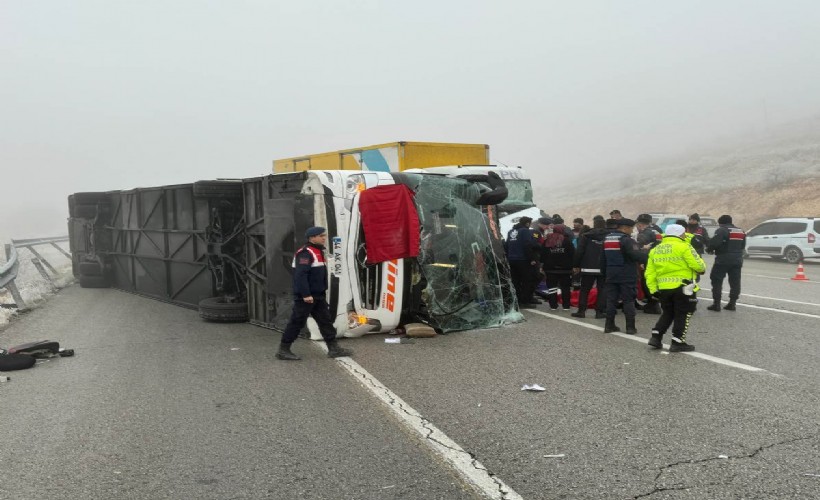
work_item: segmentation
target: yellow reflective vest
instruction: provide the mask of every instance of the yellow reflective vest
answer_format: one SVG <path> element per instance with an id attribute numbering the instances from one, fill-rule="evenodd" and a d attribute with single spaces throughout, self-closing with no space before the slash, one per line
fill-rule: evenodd
<path id="1" fill-rule="evenodd" d="M 689 280 L 694 282 L 697 274 L 705 272 L 706 268 L 705 263 L 688 241 L 676 236 L 664 236 L 661 242 L 650 251 L 645 272 L 645 277 L 650 293 L 654 293 L 659 290 L 675 289 L 683 285 L 683 280 Z M 695 291 L 699 289 L 696 284 Z"/>

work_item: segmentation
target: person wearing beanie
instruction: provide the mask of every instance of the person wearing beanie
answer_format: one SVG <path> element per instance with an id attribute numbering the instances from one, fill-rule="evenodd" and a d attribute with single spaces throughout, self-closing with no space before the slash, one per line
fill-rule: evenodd
<path id="1" fill-rule="evenodd" d="M 328 303 L 325 296 L 328 284 L 328 276 L 324 252 L 327 236 L 325 228 L 317 226 L 306 229 L 305 236 L 308 242 L 295 252 L 292 264 L 293 270 L 293 282 L 294 304 L 290 319 L 284 331 L 276 357 L 281 360 L 298 360 L 302 359 L 291 351 L 291 346 L 306 324 L 308 317 L 313 317 L 319 327 L 320 332 L 328 347 L 328 356 L 334 358 L 352 355 L 352 351 L 341 347 L 336 339 L 336 331 L 331 318 Z"/>
<path id="2" fill-rule="evenodd" d="M 573 243 L 576 248 L 578 244 L 578 240 L 582 234 L 592 229 L 587 225 L 584 224 L 584 219 L 579 217 L 574 219 L 573 222 L 572 232 L 574 237 Z"/>
<path id="3" fill-rule="evenodd" d="M 724 308 L 731 311 L 736 310 L 736 303 L 740 295 L 741 283 L 741 273 L 746 243 L 746 235 L 743 230 L 733 225 L 731 215 L 721 215 L 718 220 L 719 226 L 714 235 L 708 242 L 707 251 L 715 254 L 714 264 L 710 273 L 710 278 L 712 289 L 713 304 L 706 309 L 717 312 L 721 311 L 722 287 L 724 278 L 728 275 L 729 289 L 729 301 Z"/>
<path id="4" fill-rule="evenodd" d="M 593 228 L 581 234 L 573 261 L 573 271 L 576 275 L 580 275 L 580 290 L 577 311 L 570 315 L 574 317 L 584 318 L 588 303 L 591 290 L 594 284 L 596 288 L 595 319 L 605 318 L 605 307 L 604 278 L 600 263 L 604 239 L 609 232 L 605 227 L 605 222 L 602 216 L 593 220 Z"/>
<path id="5" fill-rule="evenodd" d="M 686 233 L 692 235 L 690 242 L 701 257 L 706 249 L 710 237 L 708 231 L 701 225 L 699 214 L 695 213 L 689 216 L 688 222 L 686 225 Z"/>
<path id="6" fill-rule="evenodd" d="M 623 304 L 623 309 L 626 320 L 626 334 L 636 334 L 635 319 L 636 312 L 635 301 L 637 293 L 636 286 L 638 279 L 638 265 L 647 263 L 647 253 L 639 248 L 637 243 L 631 236 L 634 229 L 635 221 L 628 219 L 622 218 L 615 221 L 618 229 L 609 233 L 604 240 L 601 262 L 601 267 L 604 271 L 606 292 L 606 322 L 604 328 L 604 333 L 617 332 L 621 330 L 615 324 L 616 307 L 620 299 Z"/>
<path id="7" fill-rule="evenodd" d="M 674 352 L 694 351 L 694 347 L 686 338 L 691 318 L 696 309 L 698 287 L 695 278 L 706 271 L 706 264 L 685 238 L 685 228 L 678 224 L 670 224 L 667 228 L 661 243 L 650 250 L 646 267 L 645 278 L 650 293 L 658 298 L 663 312 L 652 330 L 648 345 L 656 349 L 662 349 L 662 337 L 672 325 L 672 340 L 669 351 Z"/>

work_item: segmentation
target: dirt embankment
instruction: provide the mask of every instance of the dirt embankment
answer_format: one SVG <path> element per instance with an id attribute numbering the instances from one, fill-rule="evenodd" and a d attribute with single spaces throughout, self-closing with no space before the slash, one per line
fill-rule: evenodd
<path id="1" fill-rule="evenodd" d="M 569 222 L 576 217 L 582 217 L 588 224 L 596 213 L 607 217 L 610 210 L 617 208 L 627 217 L 633 218 L 639 213 L 654 212 L 709 215 L 717 217 L 723 214 L 731 214 L 735 224 L 747 229 L 764 220 L 776 217 L 801 216 L 820 217 L 820 178 L 812 178 L 775 185 L 764 183 L 733 187 L 722 190 L 717 189 L 706 192 L 697 192 L 687 189 L 686 178 L 682 176 L 679 180 L 681 188 L 676 194 L 667 193 L 659 194 L 650 192 L 650 188 L 635 186 L 634 194 L 610 198 L 602 198 L 585 201 L 580 200 L 545 204 L 550 213 L 559 213 Z M 668 187 L 669 181 L 664 181 Z"/>

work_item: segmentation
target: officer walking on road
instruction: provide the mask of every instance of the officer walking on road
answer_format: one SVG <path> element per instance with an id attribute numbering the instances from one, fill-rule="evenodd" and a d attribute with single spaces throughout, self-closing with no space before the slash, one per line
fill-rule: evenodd
<path id="1" fill-rule="evenodd" d="M 352 355 L 352 350 L 341 348 L 336 339 L 336 331 L 333 325 L 325 295 L 327 289 L 328 277 L 324 252 L 327 235 L 324 227 L 310 227 L 305 234 L 308 243 L 297 250 L 294 256 L 292 266 L 294 270 L 293 277 L 294 304 L 290 320 L 285 329 L 276 357 L 282 360 L 298 360 L 302 359 L 291 351 L 291 346 L 306 323 L 309 316 L 313 317 L 319 327 L 320 332 L 328 347 L 328 356 L 334 358 Z"/>
<path id="2" fill-rule="evenodd" d="M 639 249 L 636 241 L 630 237 L 634 229 L 635 222 L 630 219 L 622 218 L 614 221 L 618 228 L 606 236 L 604 242 L 604 250 L 601 257 L 601 268 L 605 270 L 606 294 L 606 319 L 604 333 L 617 332 L 621 330 L 615 325 L 616 306 L 620 299 L 623 303 L 623 309 L 626 320 L 626 334 L 636 334 L 635 320 L 636 312 L 635 304 L 638 275 L 638 265 L 647 263 L 647 253 Z"/>
<path id="3" fill-rule="evenodd" d="M 734 311 L 740 294 L 741 284 L 741 271 L 743 263 L 743 255 L 746 244 L 746 235 L 744 231 L 732 224 L 732 217 L 728 215 L 721 215 L 718 220 L 719 226 L 707 247 L 707 252 L 715 254 L 715 262 L 710 274 L 713 300 L 713 304 L 706 308 L 712 311 L 721 311 L 722 286 L 724 278 L 728 273 L 729 291 L 729 300 L 724 309 Z"/>
<path id="4" fill-rule="evenodd" d="M 672 342 L 670 346 L 670 352 L 694 351 L 694 345 L 688 343 L 686 337 L 690 320 L 696 309 L 697 301 L 696 293 L 698 289 L 696 276 L 705 272 L 705 263 L 692 246 L 684 238 L 685 227 L 677 224 L 672 224 L 666 227 L 666 233 L 661 242 L 650 251 L 645 273 L 646 282 L 651 294 L 658 297 L 663 312 L 652 331 L 651 337 L 648 343 L 651 347 L 658 349 L 662 348 L 662 337 L 670 326 L 672 326 Z"/>

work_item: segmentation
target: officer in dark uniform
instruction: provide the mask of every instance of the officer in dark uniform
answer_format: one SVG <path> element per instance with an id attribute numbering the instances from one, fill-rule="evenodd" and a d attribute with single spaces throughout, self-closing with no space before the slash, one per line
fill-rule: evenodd
<path id="1" fill-rule="evenodd" d="M 302 359 L 291 351 L 291 346 L 306 323 L 309 316 L 313 317 L 319 327 L 320 332 L 328 347 L 328 356 L 334 358 L 352 355 L 352 350 L 341 348 L 336 339 L 336 331 L 330 316 L 329 307 L 325 297 L 328 283 L 328 276 L 324 252 L 327 235 L 324 227 L 310 227 L 305 234 L 308 243 L 297 250 L 294 256 L 292 266 L 294 270 L 293 277 L 294 304 L 290 320 L 284 331 L 276 358 L 283 360 L 298 360 Z"/>
<path id="2" fill-rule="evenodd" d="M 626 334 L 636 334 L 635 319 L 636 311 L 635 307 L 636 287 L 638 280 L 638 265 L 647 263 L 647 253 L 639 248 L 637 242 L 631 238 L 635 223 L 632 219 L 621 218 L 616 221 L 617 229 L 609 233 L 604 240 L 604 248 L 601 259 L 601 267 L 605 274 L 606 290 L 606 321 L 604 329 L 605 333 L 621 331 L 615 324 L 616 307 L 619 300 L 623 301 L 623 308 L 626 319 Z"/>
<path id="3" fill-rule="evenodd" d="M 651 215 L 645 213 L 637 216 L 636 225 L 638 232 L 636 239 L 639 247 L 647 252 L 662 241 L 663 235 L 659 227 L 652 223 L 652 219 Z M 661 314 L 660 302 L 650 294 L 644 275 L 643 271 L 640 272 L 642 290 L 647 301 L 642 311 L 647 314 Z"/>
<path id="4" fill-rule="evenodd" d="M 508 233 L 505 242 L 507 257 L 510 267 L 511 277 L 516 293 L 520 307 L 533 308 L 538 304 L 533 297 L 539 276 L 540 246 L 530 226 L 533 219 L 524 215 L 513 227 Z"/>
<path id="5" fill-rule="evenodd" d="M 744 231 L 732 224 L 732 217 L 728 215 L 721 215 L 718 220 L 719 226 L 714 235 L 709 241 L 707 251 L 715 254 L 715 260 L 710 275 L 712 290 L 713 304 L 706 309 L 716 311 L 721 311 L 722 284 L 727 273 L 730 290 L 729 300 L 724 309 L 734 311 L 740 294 L 741 282 L 741 271 L 743 263 L 743 256 L 746 244 L 746 235 Z"/>

